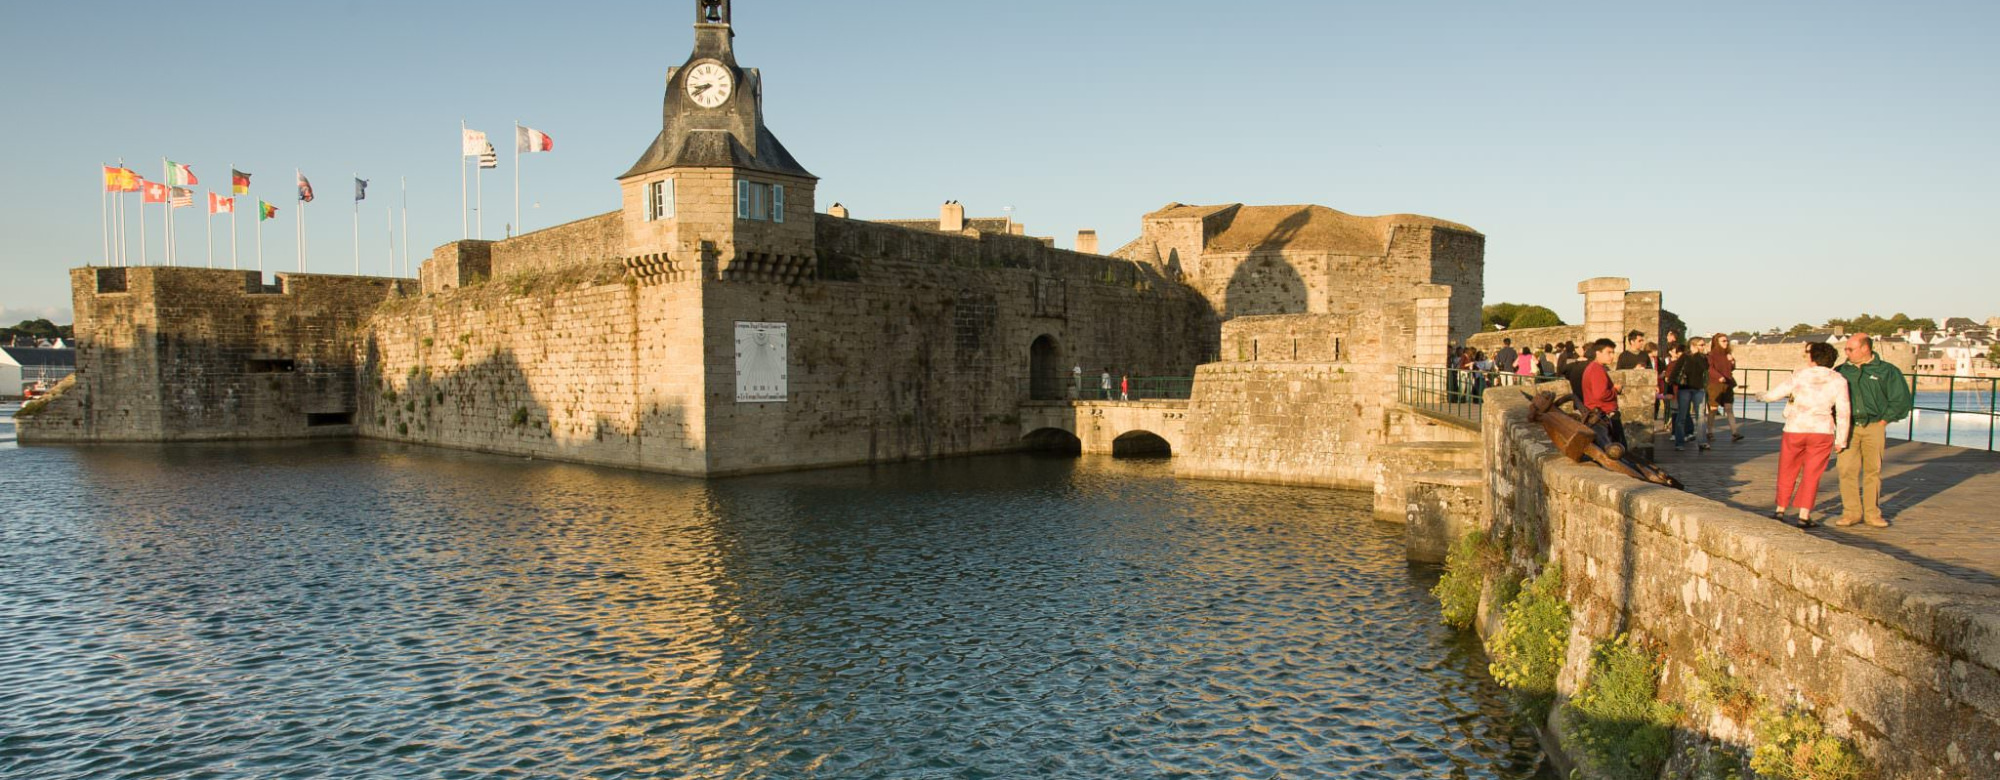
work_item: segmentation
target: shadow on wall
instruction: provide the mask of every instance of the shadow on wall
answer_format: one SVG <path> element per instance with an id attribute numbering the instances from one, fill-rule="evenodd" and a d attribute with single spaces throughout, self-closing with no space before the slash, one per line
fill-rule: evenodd
<path id="1" fill-rule="evenodd" d="M 1081 456 L 1081 440 L 1069 431 L 1056 428 L 1043 428 L 1031 432 L 1022 438 L 1029 451 L 1076 456 Z"/>
<path id="2" fill-rule="evenodd" d="M 591 402 L 605 399 L 601 391 L 587 392 L 549 376 L 533 377 L 512 350 L 487 346 L 483 356 L 471 360 L 438 356 L 439 349 L 421 347 L 409 365 L 394 376 L 385 373 L 385 361 L 378 339 L 370 336 L 360 371 L 355 432 L 364 437 L 506 454 L 553 455 L 597 465 L 691 473 L 699 466 L 653 455 L 682 455 L 684 440 L 663 435 L 650 442 L 646 433 L 685 430 L 687 414 L 683 405 L 641 398 L 638 387 L 628 388 L 629 414 L 608 416 L 584 410 Z M 571 398 L 552 397 L 551 393 L 570 392 Z"/>
<path id="3" fill-rule="evenodd" d="M 1306 313 L 1309 309 L 1307 286 L 1301 274 L 1281 255 L 1310 220 L 1310 209 L 1301 208 L 1280 221 L 1251 251 L 1235 270 L 1225 291 L 1223 315 L 1225 319 L 1248 316 Z"/>
<path id="4" fill-rule="evenodd" d="M 1113 458 L 1171 458 L 1172 450 L 1170 443 L 1162 437 L 1147 431 L 1131 431 L 1118 436 L 1113 442 Z"/>

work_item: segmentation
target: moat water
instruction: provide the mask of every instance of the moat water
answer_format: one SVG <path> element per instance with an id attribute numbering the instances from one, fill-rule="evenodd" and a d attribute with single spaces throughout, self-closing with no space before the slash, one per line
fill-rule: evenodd
<path id="1" fill-rule="evenodd" d="M 0 449 L 0 777 L 1057 778 L 1164 777 L 1517 778 L 1541 776 L 1535 741 L 1513 719 L 1474 645 L 1439 625 L 1431 571 L 1406 565 L 1397 533 L 1371 522 L 1365 494 L 1176 480 L 1166 463 L 1012 456 L 702 482 L 605 469 L 366 443 Z"/>

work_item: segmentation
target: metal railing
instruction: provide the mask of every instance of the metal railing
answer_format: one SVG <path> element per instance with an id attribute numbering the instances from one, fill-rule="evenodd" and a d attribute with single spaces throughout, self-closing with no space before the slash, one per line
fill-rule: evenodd
<path id="1" fill-rule="evenodd" d="M 1501 372 L 1403 366 L 1398 368 L 1398 402 L 1431 415 L 1457 420 L 1475 427 L 1480 425 L 1484 391 L 1493 387 L 1528 386 L 1565 381 L 1560 376 L 1523 375 Z"/>
<path id="2" fill-rule="evenodd" d="M 1994 451 L 2000 448 L 2000 378 L 1980 378 L 1930 374 L 1906 374 L 1914 402 L 1912 414 L 1903 421 L 1889 426 L 1889 435 L 1908 440 Z M 1738 384 L 1735 401 L 1737 417 L 1752 420 L 1751 407 L 1757 407 L 1755 419 L 1781 422 L 1785 403 L 1781 401 L 1763 402 L 1756 395 L 1782 382 L 1794 371 L 1790 369 L 1759 369 L 1737 368 Z"/>
<path id="3" fill-rule="evenodd" d="M 1119 377 L 1113 377 L 1110 388 L 1107 392 L 1100 384 L 1080 385 L 1076 388 L 1076 399 L 1084 401 L 1188 400 L 1191 396 L 1194 376 L 1176 377 L 1129 377 L 1129 390 L 1121 394 Z"/>

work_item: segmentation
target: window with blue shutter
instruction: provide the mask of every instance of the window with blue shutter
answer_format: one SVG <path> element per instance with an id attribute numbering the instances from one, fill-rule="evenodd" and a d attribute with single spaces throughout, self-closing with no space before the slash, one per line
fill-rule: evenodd
<path id="1" fill-rule="evenodd" d="M 737 217 L 745 219 L 754 218 L 751 206 L 751 182 L 739 180 L 737 196 Z"/>
<path id="2" fill-rule="evenodd" d="M 785 220 L 784 211 L 784 185 L 772 185 L 771 207 L 771 221 L 782 224 Z"/>

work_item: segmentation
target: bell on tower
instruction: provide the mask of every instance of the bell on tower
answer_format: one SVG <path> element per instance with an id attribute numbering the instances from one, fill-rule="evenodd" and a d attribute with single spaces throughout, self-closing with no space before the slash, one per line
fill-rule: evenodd
<path id="1" fill-rule="evenodd" d="M 713 24 L 730 25 L 730 7 L 729 0 L 698 0 L 697 24 Z"/>

